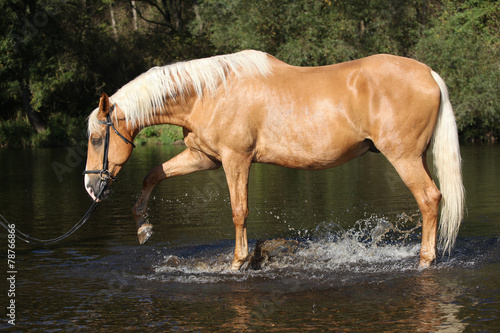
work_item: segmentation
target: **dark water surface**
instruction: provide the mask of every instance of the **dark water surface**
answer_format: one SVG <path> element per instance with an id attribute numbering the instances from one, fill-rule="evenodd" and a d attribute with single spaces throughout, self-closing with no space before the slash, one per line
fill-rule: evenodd
<path id="1" fill-rule="evenodd" d="M 382 155 L 368 154 L 343 166 L 321 172 L 307 172 L 262 165 L 251 166 L 248 231 L 252 250 L 258 240 L 268 241 L 271 258 L 258 270 L 230 271 L 234 237 L 228 191 L 223 172 L 218 170 L 170 179 L 157 186 L 150 204 L 149 218 L 156 232 L 146 245 L 139 246 L 131 210 L 140 190 L 143 178 L 151 168 L 180 152 L 182 148 L 159 146 L 138 147 L 113 186 L 113 196 L 100 205 L 87 224 L 74 235 L 55 245 L 35 248 L 17 240 L 15 251 L 15 296 L 9 296 L 8 240 L 6 231 L 0 232 L 1 328 L 8 327 L 9 302 L 15 300 L 15 326 L 10 330 L 51 332 L 68 331 L 270 331 L 319 331 L 496 332 L 500 326 L 500 146 L 462 146 L 468 212 L 451 257 L 440 258 L 436 266 L 426 270 L 417 269 L 420 234 L 418 210 L 414 198 Z M 73 226 L 87 210 L 91 202 L 83 187 L 84 157 L 75 149 L 41 149 L 37 150 L 0 150 L 0 214 L 23 231 L 39 238 L 57 237 Z"/>

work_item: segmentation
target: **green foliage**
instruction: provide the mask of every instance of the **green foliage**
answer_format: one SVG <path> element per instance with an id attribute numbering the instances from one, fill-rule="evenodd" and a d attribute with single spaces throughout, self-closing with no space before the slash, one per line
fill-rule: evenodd
<path id="1" fill-rule="evenodd" d="M 500 137 L 500 102 L 498 95 L 500 84 L 500 42 L 498 38 L 500 34 L 498 23 L 500 18 L 500 6 L 498 2 L 476 1 L 470 1 L 460 4 L 448 1 L 440 17 L 436 17 L 436 23 L 434 27 L 426 31 L 426 35 L 415 47 L 415 57 L 426 63 L 443 76 L 449 88 L 451 101 L 455 109 L 460 136 L 465 140 L 474 142 L 495 141 Z"/>
<path id="2" fill-rule="evenodd" d="M 151 127 L 145 128 L 142 132 L 143 135 L 147 138 L 158 137 L 159 135 L 159 133 L 156 127 L 152 126 Z"/>
<path id="3" fill-rule="evenodd" d="M 8 147 L 10 148 L 27 147 L 31 146 L 31 139 L 35 132 L 31 127 L 28 121 L 23 117 L 18 114 L 15 118 L 9 119 L 0 123 L 0 148 L 4 148 Z"/>
<path id="4" fill-rule="evenodd" d="M 183 135 L 182 128 L 177 126 L 169 125 L 156 125 L 154 126 L 148 127 L 142 130 L 135 139 L 135 143 L 138 145 L 151 144 L 170 144 L 183 139 Z"/>
<path id="5" fill-rule="evenodd" d="M 82 126 L 85 120 L 81 117 L 73 117 L 60 113 L 51 114 L 48 120 L 48 126 L 47 130 L 41 133 L 37 133 L 31 127 L 25 117 L 18 113 L 15 117 L 6 121 L 0 122 L 0 147 L 18 148 L 29 147 L 44 147 L 85 145 L 87 141 L 85 130 Z"/>
<path id="6" fill-rule="evenodd" d="M 382 52 L 414 57 L 426 63 L 442 75 L 448 85 L 457 116 L 461 139 L 469 141 L 493 141 L 500 136 L 500 124 L 498 91 L 499 81 L 499 3 L 491 0 L 468 0 L 459 2 L 447 0 L 278 0 L 181 0 L 177 1 L 135 0 L 137 21 L 134 17 L 131 2 L 127 0 L 0 0 L 0 31 L 0 146 L 15 146 L 75 145 L 85 141 L 85 118 L 97 105 L 101 92 L 112 94 L 123 85 L 151 67 L 187 59 L 199 58 L 251 48 L 266 51 L 291 64 L 313 66 L 336 63 Z M 137 140 L 169 142 L 182 138 L 181 129 L 174 127 L 145 129 Z M 43 118 L 48 130 L 37 135 L 23 115 L 28 105 Z"/>
<path id="7" fill-rule="evenodd" d="M 421 35 L 429 12 L 427 2 L 418 1 L 356 0 L 351 1 L 309 0 L 258 1 L 242 0 L 226 0 L 218 1 L 206 0 L 200 2 L 200 15 L 194 25 L 196 27 L 203 26 L 207 32 L 208 37 L 221 54 L 249 48 L 259 49 L 270 53 L 291 64 L 310 66 L 323 65 L 345 61 L 376 53 L 388 53 L 406 55 Z"/>
<path id="8" fill-rule="evenodd" d="M 219 53 L 227 53 L 245 49 L 257 49 L 265 51 L 287 62 L 297 65 L 318 65 L 354 59 L 356 52 L 351 37 L 355 32 L 355 23 L 343 14 L 341 10 L 329 1 L 319 1 L 315 0 L 297 1 L 292 0 L 276 1 L 224 0 L 222 1 L 201 1 L 200 6 L 200 16 L 196 22 L 196 26 L 204 26 L 208 33 L 209 38 Z"/>

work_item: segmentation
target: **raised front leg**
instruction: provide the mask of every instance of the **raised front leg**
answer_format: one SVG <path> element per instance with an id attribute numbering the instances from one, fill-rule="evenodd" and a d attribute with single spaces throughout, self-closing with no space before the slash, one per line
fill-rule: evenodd
<path id="1" fill-rule="evenodd" d="M 233 215 L 233 221 L 235 228 L 235 246 L 234 257 L 231 268 L 233 270 L 238 270 L 248 258 L 248 246 L 246 224 L 246 220 L 248 216 L 248 180 L 251 163 L 251 158 L 243 155 L 236 154 L 232 154 L 223 158 L 223 166 L 225 171 L 230 193 L 232 211 Z"/>
<path id="2" fill-rule="evenodd" d="M 153 189 L 158 183 L 167 178 L 180 175 L 184 175 L 199 171 L 216 169 L 220 167 L 220 163 L 211 159 L 206 155 L 198 151 L 195 151 L 188 148 L 178 155 L 166 162 L 152 169 L 148 175 L 144 178 L 142 191 L 133 209 L 133 214 L 136 220 L 138 237 L 140 244 L 144 244 L 151 236 L 153 232 L 153 226 L 146 222 L 147 208 L 149 199 Z"/>

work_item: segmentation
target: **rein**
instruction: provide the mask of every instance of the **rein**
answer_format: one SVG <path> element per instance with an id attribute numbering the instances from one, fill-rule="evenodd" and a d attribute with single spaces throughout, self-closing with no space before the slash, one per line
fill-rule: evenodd
<path id="1" fill-rule="evenodd" d="M 95 201 L 93 201 L 90 207 L 81 219 L 72 228 L 62 235 L 58 237 L 51 239 L 39 239 L 31 236 L 22 232 L 16 228 L 9 227 L 10 223 L 0 213 L 0 217 L 4 222 L 0 221 L 0 225 L 4 228 L 11 233 L 12 228 L 16 231 L 15 236 L 19 239 L 27 243 L 37 245 L 48 245 L 56 243 L 68 237 L 78 230 L 82 226 L 85 224 L 97 207 L 98 203 L 97 198 L 100 197 L 106 186 L 106 183 L 103 182 L 100 189 L 99 194 Z"/>
<path id="2" fill-rule="evenodd" d="M 108 113 L 106 121 L 102 121 L 98 120 L 98 122 L 106 126 L 106 132 L 104 145 L 103 164 L 102 170 L 85 170 L 82 174 L 99 174 L 101 181 L 99 191 L 90 207 L 81 219 L 69 230 L 61 236 L 51 239 L 38 239 L 22 232 L 15 228 L 10 227 L 10 223 L 0 214 L 0 225 L 8 231 L 11 232 L 12 228 L 16 231 L 15 236 L 26 243 L 38 245 L 48 245 L 56 243 L 70 236 L 86 223 L 99 204 L 98 200 L 106 188 L 108 180 L 116 181 L 116 177 L 111 174 L 108 169 L 108 158 L 110 135 L 110 126 L 114 131 L 126 144 L 131 144 L 134 149 L 136 147 L 133 143 L 118 132 L 111 120 L 109 113 Z"/>

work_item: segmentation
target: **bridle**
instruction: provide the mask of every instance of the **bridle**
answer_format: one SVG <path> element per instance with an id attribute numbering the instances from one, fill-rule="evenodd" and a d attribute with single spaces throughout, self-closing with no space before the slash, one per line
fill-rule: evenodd
<path id="1" fill-rule="evenodd" d="M 102 182 L 106 184 L 110 178 L 114 182 L 117 178 L 112 175 L 108 169 L 108 156 L 110 137 L 110 126 L 118 136 L 127 144 L 131 144 L 134 149 L 136 147 L 133 142 L 124 137 L 114 126 L 112 121 L 108 112 L 106 121 L 97 120 L 101 124 L 106 125 L 106 131 L 104 145 L 103 161 L 103 165 L 102 170 L 85 170 L 82 174 L 98 174 Z M 96 198 L 99 198 L 103 191 L 102 189 L 101 192 Z"/>
<path id="2" fill-rule="evenodd" d="M 108 112 L 106 121 L 97 120 L 101 124 L 106 125 L 106 131 L 104 145 L 103 161 L 103 165 L 102 170 L 85 170 L 82 174 L 98 174 L 100 178 L 102 183 L 106 184 L 110 179 L 114 182 L 117 178 L 112 175 L 108 169 L 108 156 L 110 136 L 110 126 L 118 136 L 127 144 L 131 144 L 134 149 L 136 147 L 133 142 L 132 142 L 119 133 L 111 120 L 109 113 Z M 100 192 L 96 197 L 97 200 L 100 196 L 104 190 L 104 186 L 102 186 Z"/>
<path id="3" fill-rule="evenodd" d="M 0 225 L 14 235 L 21 240 L 31 244 L 40 245 L 47 245 L 56 243 L 68 237 L 78 230 L 82 226 L 85 224 L 95 210 L 99 202 L 98 200 L 106 188 L 107 186 L 108 180 L 116 181 L 116 177 L 111 174 L 108 169 L 108 157 L 110 134 L 110 126 L 114 131 L 125 143 L 130 144 L 135 148 L 134 144 L 117 131 L 112 122 L 109 113 L 108 114 L 105 122 L 98 120 L 98 122 L 106 126 L 106 133 L 104 145 L 103 168 L 102 170 L 85 170 L 82 174 L 99 174 L 101 181 L 99 191 L 94 201 L 81 220 L 65 233 L 58 237 L 51 239 L 38 239 L 22 232 L 15 228 L 14 224 L 10 224 L 0 213 Z"/>

